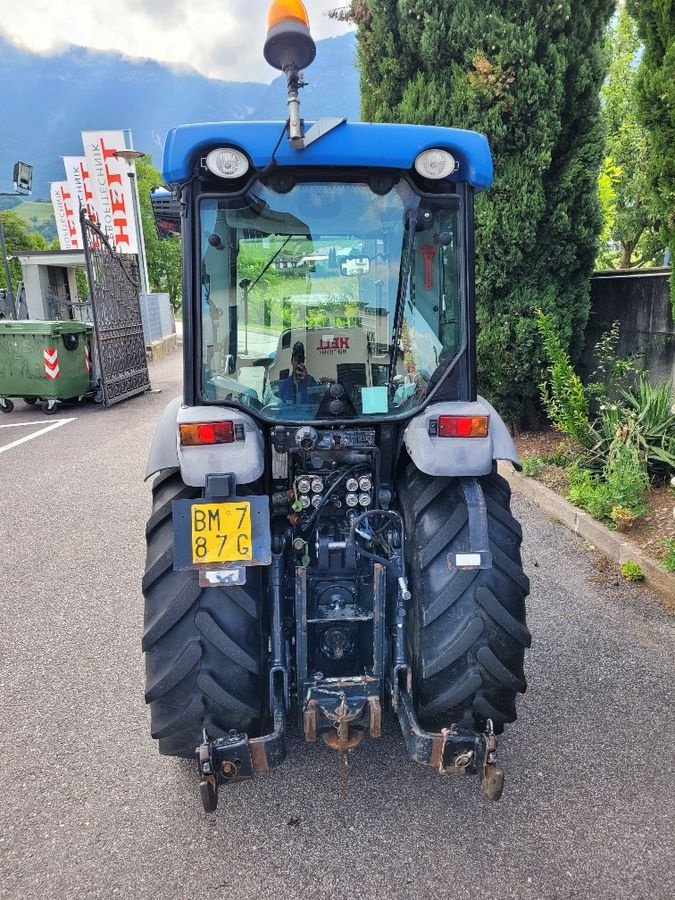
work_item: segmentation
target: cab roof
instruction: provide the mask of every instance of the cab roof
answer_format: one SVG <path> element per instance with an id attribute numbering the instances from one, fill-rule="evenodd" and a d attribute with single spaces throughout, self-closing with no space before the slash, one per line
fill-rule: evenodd
<path id="1" fill-rule="evenodd" d="M 392 124 L 351 123 L 345 122 L 302 150 L 293 149 L 284 135 L 274 156 L 279 167 L 302 166 L 325 166 L 411 169 L 418 154 L 426 149 L 441 148 L 451 152 L 459 164 L 458 169 L 447 180 L 466 183 L 480 192 L 492 184 L 493 168 L 488 141 L 484 135 L 471 131 L 433 126 Z M 246 153 L 256 168 L 262 168 L 268 163 L 284 126 L 283 122 L 228 122 L 185 125 L 169 130 L 164 148 L 163 173 L 167 185 L 173 185 L 190 179 L 195 155 L 219 146 L 233 146 Z M 312 123 L 306 123 L 307 131 Z"/>

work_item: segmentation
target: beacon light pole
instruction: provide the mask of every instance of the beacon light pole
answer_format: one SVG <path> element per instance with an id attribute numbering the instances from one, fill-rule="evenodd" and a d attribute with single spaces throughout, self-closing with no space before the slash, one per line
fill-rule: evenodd
<path id="1" fill-rule="evenodd" d="M 121 149 L 114 152 L 114 156 L 124 160 L 128 167 L 128 175 L 132 183 L 133 191 L 133 197 L 139 260 L 139 271 L 141 283 L 141 293 L 149 293 L 149 280 L 140 207 L 138 188 L 134 165 L 135 161 L 146 156 L 143 152 L 132 149 Z"/>

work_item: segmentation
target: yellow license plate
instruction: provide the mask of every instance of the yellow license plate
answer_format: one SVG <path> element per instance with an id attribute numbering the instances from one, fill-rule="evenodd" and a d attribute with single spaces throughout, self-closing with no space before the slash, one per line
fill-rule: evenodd
<path id="1" fill-rule="evenodd" d="M 216 563 L 252 560 L 252 550 L 251 504 L 247 501 L 225 503 L 210 503 L 196 504 L 191 507 L 191 538 L 193 563 Z"/>

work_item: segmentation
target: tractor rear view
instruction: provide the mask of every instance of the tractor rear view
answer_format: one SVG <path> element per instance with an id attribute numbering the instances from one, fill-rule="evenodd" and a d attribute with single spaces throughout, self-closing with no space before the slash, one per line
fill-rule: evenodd
<path id="1" fill-rule="evenodd" d="M 307 741 L 323 740 L 345 758 L 364 738 L 377 739 L 388 710 L 398 718 L 411 758 L 442 773 L 476 775 L 491 800 L 501 796 L 504 775 L 496 764 L 496 735 L 516 718 L 515 697 L 526 689 L 522 657 L 531 640 L 524 618 L 528 584 L 520 558 L 521 529 L 511 514 L 509 487 L 495 471 L 498 458 L 519 462 L 510 435 L 494 408 L 476 394 L 473 223 L 474 194 L 490 186 L 493 162 L 483 135 L 441 127 L 351 124 L 342 119 L 320 120 L 306 130 L 299 113 L 300 70 L 312 63 L 315 50 L 301 0 L 273 0 L 265 58 L 287 76 L 288 122 L 185 125 L 168 133 L 163 173 L 173 195 L 156 196 L 156 213 L 165 230 L 179 220 L 184 254 L 184 397 L 168 406 L 157 428 L 147 472 L 156 475 L 147 538 L 144 647 L 152 732 L 162 754 L 197 758 L 204 809 L 215 810 L 220 785 L 272 769 L 284 761 L 286 722 L 294 714 Z"/>

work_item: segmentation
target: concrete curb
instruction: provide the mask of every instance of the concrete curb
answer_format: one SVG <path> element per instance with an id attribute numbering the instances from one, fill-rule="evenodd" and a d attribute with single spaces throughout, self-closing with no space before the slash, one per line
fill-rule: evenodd
<path id="1" fill-rule="evenodd" d="M 175 351 L 178 346 L 178 337 L 176 333 L 172 333 L 164 338 L 153 342 L 146 347 L 146 352 L 150 361 L 156 361 Z"/>
<path id="2" fill-rule="evenodd" d="M 551 518 L 561 523 L 588 542 L 619 565 L 628 561 L 638 563 L 644 575 L 643 584 L 647 585 L 668 608 L 675 610 L 675 575 L 667 572 L 657 563 L 646 555 L 620 533 L 612 531 L 585 512 L 577 508 L 553 491 L 534 479 L 517 473 L 509 463 L 499 462 L 499 473 L 508 480 L 512 488 L 539 507 Z"/>

